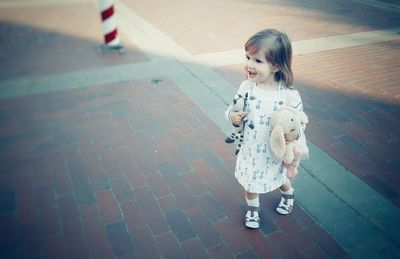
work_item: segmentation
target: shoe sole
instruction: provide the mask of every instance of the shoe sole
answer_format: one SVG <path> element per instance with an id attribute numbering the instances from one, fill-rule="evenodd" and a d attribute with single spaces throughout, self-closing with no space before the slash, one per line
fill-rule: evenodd
<path id="1" fill-rule="evenodd" d="M 245 226 L 252 229 L 256 229 L 259 228 L 259 223 L 251 222 L 247 222 L 246 221 Z"/>
<path id="2" fill-rule="evenodd" d="M 291 213 L 292 212 L 287 212 L 286 210 L 282 210 L 278 208 L 276 210 L 279 214 L 283 215 L 287 215 Z"/>

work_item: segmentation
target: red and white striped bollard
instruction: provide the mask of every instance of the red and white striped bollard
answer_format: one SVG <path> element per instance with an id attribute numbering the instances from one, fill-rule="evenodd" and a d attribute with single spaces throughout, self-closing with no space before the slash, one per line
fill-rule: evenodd
<path id="1" fill-rule="evenodd" d="M 101 51 L 110 52 L 120 52 L 120 53 L 124 52 L 124 47 L 118 35 L 117 23 L 117 19 L 114 10 L 114 6 L 115 0 L 98 0 L 99 5 L 101 13 L 102 23 L 102 29 L 104 36 L 104 44 L 101 45 L 100 48 Z"/>

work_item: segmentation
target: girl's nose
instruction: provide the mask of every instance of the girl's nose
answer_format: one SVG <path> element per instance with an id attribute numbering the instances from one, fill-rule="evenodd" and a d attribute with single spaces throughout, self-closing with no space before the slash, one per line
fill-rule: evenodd
<path id="1" fill-rule="evenodd" d="M 251 59 L 247 61 L 248 67 L 250 68 L 254 68 L 254 63 Z"/>

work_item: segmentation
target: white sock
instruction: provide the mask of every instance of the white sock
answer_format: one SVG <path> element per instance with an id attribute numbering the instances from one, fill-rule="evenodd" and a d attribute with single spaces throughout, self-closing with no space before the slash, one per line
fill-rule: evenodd
<path id="1" fill-rule="evenodd" d="M 281 192 L 282 194 L 291 195 L 294 193 L 294 188 L 291 187 L 288 191 L 282 191 L 281 189 Z M 293 206 L 294 202 L 294 199 L 288 199 L 287 202 L 287 204 Z M 283 201 L 283 196 L 281 200 Z"/>
<path id="2" fill-rule="evenodd" d="M 253 199 L 248 199 L 246 196 L 246 201 L 248 206 L 258 207 L 260 206 L 259 201 L 259 197 L 257 194 L 257 197 Z"/>
<path id="3" fill-rule="evenodd" d="M 293 194 L 294 190 L 295 189 L 291 187 L 288 191 L 284 191 L 280 190 L 282 194 L 286 194 L 290 195 Z"/>

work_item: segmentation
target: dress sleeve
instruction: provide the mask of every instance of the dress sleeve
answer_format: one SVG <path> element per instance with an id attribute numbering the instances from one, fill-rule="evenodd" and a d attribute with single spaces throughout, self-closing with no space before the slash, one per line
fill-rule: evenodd
<path id="1" fill-rule="evenodd" d="M 233 100 L 238 99 L 240 95 L 241 96 L 244 96 L 249 87 L 249 84 L 247 80 L 246 80 L 242 82 L 230 105 L 228 106 L 225 112 L 225 117 L 230 123 L 231 121 L 229 115 L 231 111 L 233 104 Z"/>

